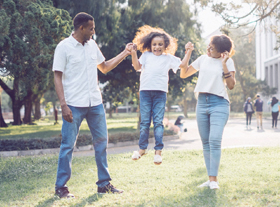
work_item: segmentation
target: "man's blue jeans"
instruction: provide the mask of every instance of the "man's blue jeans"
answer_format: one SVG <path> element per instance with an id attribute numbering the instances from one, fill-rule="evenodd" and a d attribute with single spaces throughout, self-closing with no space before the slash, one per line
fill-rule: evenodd
<path id="1" fill-rule="evenodd" d="M 65 187 L 67 182 L 71 176 L 71 169 L 72 155 L 76 141 L 79 131 L 80 125 L 84 118 L 86 119 L 93 138 L 92 137 L 95 153 L 95 158 L 97 166 L 98 176 L 98 182 L 95 183 L 100 187 L 103 187 L 108 184 L 111 179 L 109 174 L 107 160 L 107 149 L 108 137 L 106 121 L 105 113 L 104 109 L 103 104 L 99 104 L 101 105 L 90 107 L 77 107 L 69 106 L 72 112 L 73 116 L 73 121 L 71 124 L 63 119 L 62 132 L 62 139 L 59 156 L 57 174 L 56 186 L 56 190 L 60 188 Z"/>
<path id="2" fill-rule="evenodd" d="M 151 122 L 151 118 L 153 118 L 154 131 L 155 141 L 155 145 L 154 149 L 157 150 L 162 150 L 164 145 L 162 141 L 163 137 L 164 127 L 162 122 L 164 117 L 165 108 L 166 100 L 166 92 L 160 91 L 150 91 L 144 90 L 146 91 L 140 91 L 140 113 L 141 117 L 140 128 L 140 132 L 139 145 L 140 149 L 147 149 L 148 145 L 149 131 Z"/>
<path id="3" fill-rule="evenodd" d="M 198 127 L 203 146 L 203 150 L 204 158 L 208 174 L 208 176 L 217 176 L 220 162 L 221 152 L 221 144 L 223 131 L 228 119 L 229 115 L 229 102 L 222 97 L 207 93 L 199 93 L 198 100 L 196 110 L 196 114 Z"/>

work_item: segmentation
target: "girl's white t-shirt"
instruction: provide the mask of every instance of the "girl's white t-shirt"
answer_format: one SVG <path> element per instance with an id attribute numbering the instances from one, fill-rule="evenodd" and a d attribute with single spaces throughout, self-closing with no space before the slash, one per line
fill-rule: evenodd
<path id="1" fill-rule="evenodd" d="M 225 80 L 223 78 L 223 73 L 222 58 L 212 58 L 207 55 L 202 55 L 194 61 L 191 65 L 194 69 L 199 71 L 199 74 L 197 83 L 194 92 L 197 93 L 202 92 L 206 93 L 210 93 L 224 98 L 229 101 L 228 93 L 227 92 Z M 234 63 L 232 59 L 230 58 L 229 58 L 226 63 L 227 67 L 229 71 L 235 71 Z"/>
<path id="2" fill-rule="evenodd" d="M 141 72 L 140 81 L 140 91 L 145 90 L 158 90 L 166 92 L 168 92 L 168 84 L 169 78 L 168 73 L 171 68 L 175 74 L 176 73 L 181 63 L 181 59 L 170 54 L 163 54 L 159 56 L 154 55 L 152 52 L 144 52 L 139 59 L 140 64 L 142 65 L 141 70 L 138 71 Z"/>

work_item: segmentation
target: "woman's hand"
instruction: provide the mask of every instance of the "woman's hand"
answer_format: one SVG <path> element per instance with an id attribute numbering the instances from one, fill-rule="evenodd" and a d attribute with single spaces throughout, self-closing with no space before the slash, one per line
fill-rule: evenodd
<path id="1" fill-rule="evenodd" d="M 188 51 L 188 50 L 193 51 L 194 49 L 194 45 L 190 42 L 188 42 L 185 46 L 185 50 Z"/>
<path id="2" fill-rule="evenodd" d="M 222 53 L 221 52 L 222 62 L 223 63 L 225 64 L 229 58 L 229 53 L 230 52 L 226 51 Z"/>

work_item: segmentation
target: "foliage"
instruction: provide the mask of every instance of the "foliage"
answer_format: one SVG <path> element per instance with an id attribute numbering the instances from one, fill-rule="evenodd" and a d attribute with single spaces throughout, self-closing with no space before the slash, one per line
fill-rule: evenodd
<path id="1" fill-rule="evenodd" d="M 51 155 L 9 158 L 0 158 L 0 176 L 1 206 L 20 206 L 24 207 L 31 206 L 123 206 L 203 206 L 211 207 L 224 206 L 279 206 L 279 183 L 280 147 L 264 148 L 258 147 L 254 148 L 223 149 L 219 174 L 219 190 L 214 191 L 207 188 L 196 187 L 208 179 L 201 150 L 167 150 L 163 152 L 163 163 L 159 166 L 154 165 L 153 161 L 154 151 L 149 151 L 147 155 L 136 161 L 131 161 L 131 153 L 108 155 L 108 163 L 113 185 L 124 190 L 122 195 L 114 194 L 98 195 L 96 191 L 97 172 L 95 159 L 91 156 L 85 157 L 74 157 L 72 164 L 72 176 L 67 184 L 71 193 L 75 195 L 76 199 L 60 199 L 54 196 L 54 185 L 56 176 L 58 156 Z"/>
<path id="2" fill-rule="evenodd" d="M 280 1 L 276 0 L 242 0 L 242 4 L 236 3 L 232 1 L 229 3 L 213 1 L 214 0 L 195 0 L 195 2 L 201 3 L 201 6 L 211 6 L 213 11 L 220 15 L 227 25 L 233 28 L 237 28 L 241 27 L 254 25 L 252 32 L 259 22 L 265 21 L 268 28 L 275 33 L 278 38 L 277 43 L 278 43 L 277 50 L 280 46 L 280 37 L 279 28 L 276 24 L 280 19 L 279 12 L 280 14 Z M 244 7 L 244 5 L 250 5 L 250 10 L 246 14 L 238 15 L 238 11 L 242 10 Z M 269 19 L 273 21 L 266 21 L 264 20 Z"/>
<path id="3" fill-rule="evenodd" d="M 42 95 L 49 86 L 52 81 L 53 77 L 51 70 L 52 61 L 54 49 L 57 43 L 70 34 L 71 30 L 71 21 L 70 17 L 66 11 L 55 8 L 51 6 L 51 1 L 47 0 L 29 0 L 25 1 L 19 0 L 4 0 L 0 2 L 1 14 L 8 16 L 10 19 L 9 30 L 4 37 L 1 37 L 0 42 L 0 50 L 1 66 L 7 70 L 14 83 L 12 89 L 0 78 L 0 84 L 12 99 L 15 125 L 21 123 L 18 111 L 27 99 L 27 97 L 31 99 L 32 95 L 38 96 Z"/>

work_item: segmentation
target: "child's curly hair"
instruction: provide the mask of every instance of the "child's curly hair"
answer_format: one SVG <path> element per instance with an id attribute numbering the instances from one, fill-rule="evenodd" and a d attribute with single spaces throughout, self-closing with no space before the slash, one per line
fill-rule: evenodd
<path id="1" fill-rule="evenodd" d="M 143 25 L 145 26 L 140 27 L 137 32 L 134 39 L 133 38 L 133 43 L 137 44 L 137 46 L 142 53 L 146 51 L 151 51 L 151 42 L 153 38 L 158 36 L 163 37 L 165 45 L 165 53 L 168 53 L 174 55 L 177 49 L 177 39 L 171 36 L 162 29 L 160 28 L 155 28 L 148 25 Z"/>

